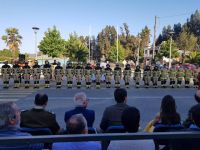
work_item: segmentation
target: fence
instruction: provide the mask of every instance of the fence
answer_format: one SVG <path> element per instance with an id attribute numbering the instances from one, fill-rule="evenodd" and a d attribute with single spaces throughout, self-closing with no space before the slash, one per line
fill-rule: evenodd
<path id="1" fill-rule="evenodd" d="M 196 139 L 200 139 L 200 132 L 160 132 L 158 133 L 123 133 L 101 134 L 97 134 L 77 135 L 61 135 L 41 136 L 30 136 L 10 137 L 0 137 L 0 144 L 18 144 L 16 143 L 23 144 L 43 143 L 65 142 L 82 141 L 101 141 L 102 143 L 102 150 L 106 150 L 105 146 L 107 141 L 118 140 L 132 140 L 151 139 L 191 139 L 189 138 Z"/>

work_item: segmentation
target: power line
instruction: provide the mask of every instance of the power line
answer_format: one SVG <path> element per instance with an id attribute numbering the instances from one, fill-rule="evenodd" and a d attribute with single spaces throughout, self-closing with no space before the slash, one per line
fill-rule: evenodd
<path id="1" fill-rule="evenodd" d="M 158 18 L 161 19 L 171 18 L 183 16 L 190 15 L 194 13 L 194 11 L 192 12 L 184 13 L 180 14 L 176 14 L 168 16 L 162 16 L 164 17 L 160 16 L 162 17 L 158 16 Z"/>

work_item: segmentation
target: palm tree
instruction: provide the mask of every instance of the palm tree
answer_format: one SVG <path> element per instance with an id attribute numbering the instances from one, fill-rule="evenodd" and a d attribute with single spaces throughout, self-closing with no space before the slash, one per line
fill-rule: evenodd
<path id="1" fill-rule="evenodd" d="M 7 28 L 6 31 L 6 35 L 4 35 L 2 36 L 2 40 L 4 40 L 6 44 L 13 53 L 13 58 L 16 58 L 16 55 L 19 50 L 19 46 L 21 45 L 22 36 L 20 35 L 19 34 L 18 29 L 14 28 Z"/>
<path id="2" fill-rule="evenodd" d="M 188 63 L 197 64 L 200 62 L 200 52 L 194 51 L 192 52 L 188 55 L 186 56 L 187 60 Z"/>

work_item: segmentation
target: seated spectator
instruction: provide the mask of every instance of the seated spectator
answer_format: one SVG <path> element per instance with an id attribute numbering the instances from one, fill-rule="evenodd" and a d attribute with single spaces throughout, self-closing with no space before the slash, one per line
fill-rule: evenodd
<path id="1" fill-rule="evenodd" d="M 21 113 L 21 122 L 20 126 L 22 127 L 35 128 L 48 128 L 53 132 L 51 133 L 56 134 L 58 133 L 60 128 L 56 120 L 56 117 L 54 113 L 45 110 L 45 109 L 47 105 L 48 101 L 48 96 L 45 94 L 36 94 L 35 99 L 35 107 L 29 110 L 26 110 Z"/>
<path id="2" fill-rule="evenodd" d="M 171 149 L 174 150 L 199 150 L 199 147 L 200 139 L 194 139 L 196 138 L 192 139 L 191 138 L 189 139 L 185 139 L 175 140 L 171 141 Z M 192 107 L 191 116 L 192 122 L 193 122 L 188 129 L 181 130 L 183 131 L 198 132 L 199 134 L 200 130 L 200 104 L 198 104 Z"/>
<path id="3" fill-rule="evenodd" d="M 101 150 L 101 144 L 98 142 L 89 141 L 85 142 L 64 142 L 54 143 L 52 149 L 55 150 Z M 86 134 L 88 133 L 87 126 L 87 122 L 83 115 L 81 114 L 75 114 L 77 115 L 73 115 L 67 122 L 67 129 L 69 134 Z"/>
<path id="4" fill-rule="evenodd" d="M 105 132 L 108 127 L 110 126 L 117 125 L 121 125 L 121 116 L 124 109 L 128 107 L 127 102 L 127 91 L 125 89 L 119 88 L 115 90 L 114 95 L 115 100 L 117 103 L 117 104 L 107 107 L 104 111 L 102 119 L 100 124 L 100 128 Z"/>
<path id="5" fill-rule="evenodd" d="M 121 150 L 125 149 L 136 150 L 153 150 L 155 149 L 154 144 L 152 140 L 125 140 L 121 141 L 111 141 L 110 146 L 109 144 L 108 150 Z M 134 133 L 138 132 L 140 119 L 140 113 L 138 109 L 134 107 L 127 107 L 123 112 L 121 118 L 122 123 L 126 131 L 126 132 L 130 133 Z"/>
<path id="6" fill-rule="evenodd" d="M 189 111 L 188 113 L 188 117 L 183 123 L 183 125 L 185 128 L 189 128 L 192 123 L 193 123 L 191 115 L 193 110 L 193 106 Z M 200 103 L 200 90 L 199 90 L 195 93 L 194 97 L 197 103 Z"/>
<path id="7" fill-rule="evenodd" d="M 94 110 L 91 110 L 87 109 L 88 104 L 88 100 L 86 94 L 84 92 L 80 92 L 80 93 L 75 94 L 74 99 L 75 108 L 69 111 L 65 112 L 65 117 L 64 119 L 66 123 L 67 123 L 67 122 L 72 115 L 78 114 L 82 114 L 85 118 L 87 121 L 87 123 L 88 127 L 92 127 L 95 119 L 95 114 Z"/>
<path id="8" fill-rule="evenodd" d="M 5 137 L 22 136 L 32 136 L 28 133 L 20 132 L 19 128 L 20 116 L 20 111 L 17 105 L 13 102 L 1 102 L 0 105 L 0 137 Z M 39 149 L 38 150 L 43 148 L 43 144 L 0 144 L 0 150 L 30 150 L 28 149 L 35 150 Z"/>
<path id="9" fill-rule="evenodd" d="M 175 131 L 183 129 L 183 128 L 180 121 L 181 121 L 179 113 L 177 113 L 176 109 L 176 105 L 175 100 L 171 95 L 167 95 L 163 97 L 161 104 L 160 112 L 156 115 L 155 119 L 148 124 L 146 128 L 146 131 L 148 127 L 150 129 L 154 132 L 162 132 Z M 169 145 L 169 141 L 167 140 L 154 140 L 155 145 L 156 149 L 160 149 L 160 147 L 162 147 L 161 149 L 169 150 L 170 149 Z"/>

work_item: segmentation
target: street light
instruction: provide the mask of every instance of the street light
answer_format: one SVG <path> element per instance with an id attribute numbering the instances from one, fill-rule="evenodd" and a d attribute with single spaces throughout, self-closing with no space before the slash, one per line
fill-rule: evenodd
<path id="1" fill-rule="evenodd" d="M 141 39 L 142 38 L 138 37 L 139 43 L 137 51 L 137 60 L 136 65 L 139 65 L 139 52 Z"/>
<path id="2" fill-rule="evenodd" d="M 35 35 L 35 58 L 37 61 L 37 31 L 40 29 L 37 27 L 32 27 L 33 30 Z"/>
<path id="3" fill-rule="evenodd" d="M 171 55 L 172 51 L 171 53 L 172 49 L 172 35 L 175 33 L 172 31 L 169 32 L 170 38 L 170 46 L 169 59 L 169 70 L 171 67 L 171 57 L 172 53 Z"/>

